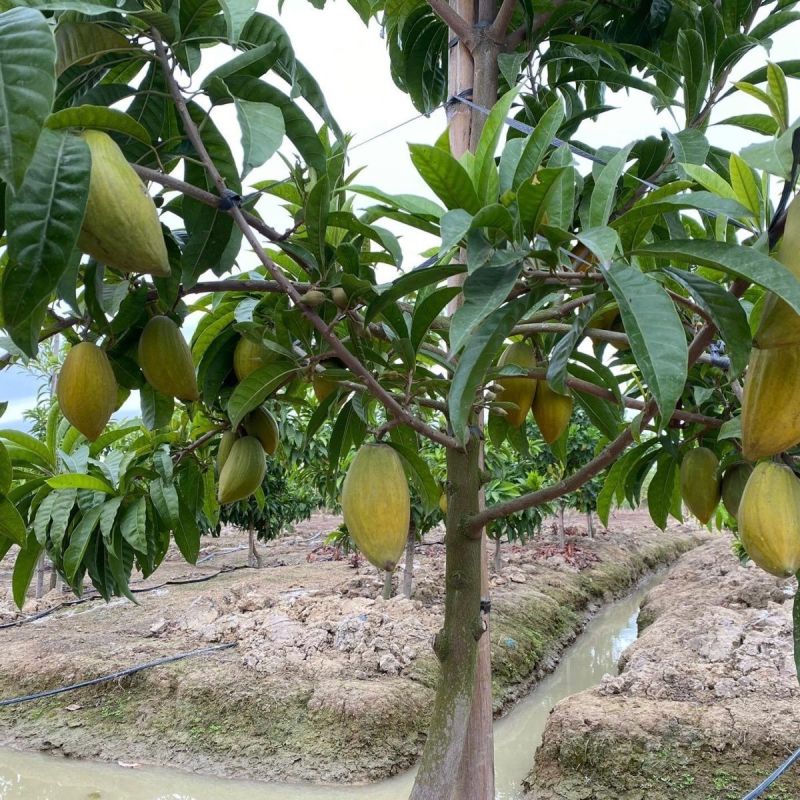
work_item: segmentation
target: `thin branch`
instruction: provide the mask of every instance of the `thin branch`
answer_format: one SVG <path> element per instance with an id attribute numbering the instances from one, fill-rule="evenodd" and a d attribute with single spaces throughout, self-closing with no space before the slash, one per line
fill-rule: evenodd
<path id="1" fill-rule="evenodd" d="M 494 520 L 549 502 L 578 489 L 614 462 L 633 441 L 633 432 L 628 425 L 625 430 L 597 456 L 571 475 L 556 483 L 534 492 L 525 494 L 507 501 L 489 506 L 471 518 L 468 524 L 467 534 L 478 531 Z M 689 348 L 689 365 L 694 364 L 713 339 L 716 327 L 708 323 L 698 332 Z M 654 400 L 650 400 L 641 412 L 642 426 L 648 423 L 657 413 L 657 405 Z M 735 297 L 741 297 L 748 285 L 746 281 L 736 280 L 730 290 Z"/>
<path id="2" fill-rule="evenodd" d="M 191 443 L 186 447 L 174 454 L 173 459 L 176 465 L 182 461 L 187 455 L 201 447 L 209 441 L 216 437 L 220 433 L 227 428 L 224 427 L 219 427 L 211 430 L 198 437 L 198 439 Z"/>
<path id="3" fill-rule="evenodd" d="M 514 12 L 518 4 L 518 0 L 503 0 L 502 4 L 492 25 L 489 32 L 490 38 L 499 43 L 504 42 L 507 30 L 512 20 Z"/>
<path id="4" fill-rule="evenodd" d="M 571 0 L 551 0 L 551 9 L 535 14 L 530 26 L 530 33 L 535 34 L 542 30 L 547 24 L 555 11 Z M 514 50 L 524 41 L 528 34 L 529 30 L 527 25 L 522 25 L 508 36 L 506 44 L 509 49 Z"/>
<path id="5" fill-rule="evenodd" d="M 428 3 L 431 8 L 448 26 L 451 30 L 459 39 L 464 46 L 471 51 L 475 44 L 475 40 L 473 27 L 459 14 L 452 8 L 447 0 L 428 0 Z"/>

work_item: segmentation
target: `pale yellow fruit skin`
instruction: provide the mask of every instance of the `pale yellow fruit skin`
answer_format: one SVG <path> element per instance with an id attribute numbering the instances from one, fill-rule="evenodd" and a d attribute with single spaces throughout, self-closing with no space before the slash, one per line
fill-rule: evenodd
<path id="1" fill-rule="evenodd" d="M 274 455 L 277 449 L 279 441 L 279 433 L 277 423 L 273 416 L 263 408 L 258 408 L 246 416 L 244 420 L 244 425 L 245 429 L 248 434 L 257 438 L 260 442 L 264 450 L 267 455 Z"/>
<path id="2" fill-rule="evenodd" d="M 448 505 L 448 499 L 447 495 L 443 493 L 440 497 L 439 502 L 439 506 L 441 513 L 447 515 Z"/>
<path id="3" fill-rule="evenodd" d="M 235 347 L 233 360 L 235 376 L 241 382 L 258 369 L 274 361 L 277 354 L 263 345 L 242 336 Z"/>
<path id="4" fill-rule="evenodd" d="M 680 485 L 682 498 L 693 514 L 704 524 L 708 523 L 720 500 L 721 492 L 721 482 L 717 474 L 719 463 L 717 456 L 709 448 L 699 447 L 689 451 L 684 457 L 680 467 Z"/>
<path id="5" fill-rule="evenodd" d="M 746 485 L 738 510 L 738 518 L 740 538 L 750 558 L 760 567 L 771 574 L 781 577 L 788 577 L 800 570 L 800 481 L 788 467 L 769 462 L 762 462 L 756 466 Z"/>
<path id="6" fill-rule="evenodd" d="M 742 453 L 747 460 L 753 461 L 782 452 L 800 442 L 800 346 L 766 350 L 752 349 L 745 380 L 742 407 Z"/>
<path id="7" fill-rule="evenodd" d="M 146 188 L 117 145 L 106 133 L 94 130 L 85 130 L 82 135 L 90 149 L 92 160 L 90 186 L 85 215 L 77 244 L 81 250 L 104 264 L 124 272 L 147 273 L 163 277 L 170 276 L 170 266 L 156 207 Z"/>
<path id="8" fill-rule="evenodd" d="M 94 441 L 102 433 L 117 405 L 118 387 L 111 365 L 105 352 L 94 343 L 82 342 L 72 347 L 66 357 L 58 377 L 56 391 L 60 408 L 66 419 L 90 441 Z"/>
<path id="9" fill-rule="evenodd" d="M 557 441 L 569 425 L 573 408 L 573 399 L 570 395 L 565 396 L 554 391 L 546 381 L 539 381 L 532 405 L 533 416 L 543 437 L 548 444 L 552 444 Z"/>
<path id="10" fill-rule="evenodd" d="M 232 431 L 225 431 L 220 438 L 217 454 L 216 463 L 218 473 L 220 473 L 230 453 L 231 449 L 237 438 L 236 434 Z"/>
<path id="11" fill-rule="evenodd" d="M 138 356 L 139 364 L 149 384 L 162 394 L 188 401 L 195 401 L 199 399 L 199 395 L 191 352 L 178 326 L 168 317 L 160 315 L 150 319 L 143 330 L 138 344 Z"/>
<path id="12" fill-rule="evenodd" d="M 266 457 L 261 444 L 255 437 L 247 436 L 235 440 L 220 472 L 218 484 L 218 500 L 220 504 L 228 504 L 245 498 L 253 494 L 260 486 L 263 480 L 266 469 Z"/>
<path id="13" fill-rule="evenodd" d="M 390 446 L 382 444 L 368 444 L 361 447 L 353 458 L 343 484 L 341 500 L 344 520 L 350 534 L 362 553 L 373 565 L 382 570 L 393 570 L 403 553 L 408 534 L 410 519 L 410 497 L 408 485 L 400 457 Z"/>
<path id="14" fill-rule="evenodd" d="M 512 427 L 519 428 L 523 424 L 528 411 L 531 407 L 537 390 L 537 379 L 513 376 L 497 378 L 497 383 L 502 386 L 502 390 L 498 396 L 498 401 L 516 403 L 517 409 L 507 409 L 507 420 Z M 531 345 L 525 342 L 518 342 L 510 345 L 505 349 L 498 362 L 498 366 L 515 365 L 525 369 L 534 369 L 537 365 L 535 351 Z"/>

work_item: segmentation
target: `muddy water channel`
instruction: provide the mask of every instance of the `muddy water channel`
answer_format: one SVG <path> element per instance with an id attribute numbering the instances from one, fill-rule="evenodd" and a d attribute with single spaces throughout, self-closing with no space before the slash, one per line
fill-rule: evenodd
<path id="1" fill-rule="evenodd" d="M 0 800 L 221 800 L 400 800 L 407 799 L 414 773 L 408 772 L 386 781 L 366 786 L 328 786 L 246 782 L 205 777 L 168 769 L 141 767 L 133 769 L 90 762 L 72 761 L 47 756 L 0 749 Z M 498 800 L 515 800 L 522 795 L 520 784 L 529 771 L 550 710 L 561 699 L 595 685 L 607 673 L 614 673 L 621 652 L 636 639 L 638 610 L 644 595 L 660 579 L 654 576 L 625 598 L 605 608 L 591 620 L 582 634 L 564 654 L 556 670 L 537 684 L 534 690 L 495 725 L 495 745 Z"/>

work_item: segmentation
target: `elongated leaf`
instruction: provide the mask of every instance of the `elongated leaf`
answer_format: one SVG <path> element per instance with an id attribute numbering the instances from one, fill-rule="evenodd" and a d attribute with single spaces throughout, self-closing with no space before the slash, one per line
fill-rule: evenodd
<path id="1" fill-rule="evenodd" d="M 114 494 L 115 490 L 110 484 L 99 478 L 88 475 L 76 473 L 56 475 L 46 480 L 48 485 L 55 489 L 85 489 L 110 494 Z"/>
<path id="2" fill-rule="evenodd" d="M 185 503 L 181 502 L 178 520 L 178 524 L 173 527 L 173 535 L 178 548 L 186 561 L 191 564 L 195 564 L 199 554 L 201 533 L 194 516 Z"/>
<path id="3" fill-rule="evenodd" d="M 460 287 L 446 287 L 435 291 L 416 304 L 414 311 L 410 337 L 415 352 L 417 351 L 434 319 L 439 315 L 451 300 L 461 292 Z"/>
<path id="4" fill-rule="evenodd" d="M 15 8 L 0 14 L 0 179 L 9 184 L 13 193 L 21 186 L 28 166 L 33 156 L 44 121 L 51 110 L 55 94 L 56 78 L 55 73 L 56 49 L 52 29 L 41 13 L 29 8 Z"/>
<path id="5" fill-rule="evenodd" d="M 64 553 L 63 564 L 65 573 L 70 582 L 74 581 L 76 575 L 83 561 L 91 537 L 98 525 L 103 509 L 103 503 L 87 510 L 70 534 L 69 543 Z"/>
<path id="6" fill-rule="evenodd" d="M 463 209 L 472 214 L 477 213 L 481 205 L 474 186 L 467 171 L 450 153 L 434 146 L 413 144 L 409 146 L 412 161 L 423 179 L 449 210 L 456 209 Z"/>
<path id="7" fill-rule="evenodd" d="M 234 429 L 240 424 L 245 415 L 257 407 L 271 394 L 291 379 L 296 374 L 297 370 L 290 362 L 278 361 L 266 365 L 253 372 L 235 388 L 227 404 L 227 412 Z"/>
<path id="8" fill-rule="evenodd" d="M 118 496 L 110 499 L 103 504 L 102 511 L 99 522 L 101 534 L 105 542 L 110 545 L 112 539 L 113 527 L 123 498 Z"/>
<path id="9" fill-rule="evenodd" d="M 134 550 L 143 554 L 147 554 L 146 525 L 146 501 L 144 497 L 140 497 L 134 503 L 123 510 L 120 520 L 120 529 L 123 537 Z"/>
<path id="10" fill-rule="evenodd" d="M 547 372 L 547 381 L 555 392 L 566 395 L 568 392 L 565 381 L 570 356 L 578 343 L 583 337 L 583 333 L 595 310 L 595 303 L 589 303 L 581 309 L 572 322 L 570 331 L 560 338 L 551 351 Z"/>
<path id="11" fill-rule="evenodd" d="M 390 194 L 376 187 L 363 185 L 351 184 L 347 187 L 349 191 L 369 197 L 384 204 L 407 212 L 411 214 L 439 219 L 444 212 L 443 208 L 428 198 L 411 194 Z"/>
<path id="12" fill-rule="evenodd" d="M 676 461 L 672 454 L 665 452 L 658 456 L 656 471 L 649 485 L 647 494 L 648 510 L 653 521 L 661 530 L 665 530 L 669 514 L 678 473 Z"/>
<path id="13" fill-rule="evenodd" d="M 314 185 L 308 195 L 305 208 L 305 222 L 310 248 L 320 264 L 324 264 L 326 249 L 326 234 L 330 209 L 330 184 L 327 175 L 323 175 Z"/>
<path id="14" fill-rule="evenodd" d="M 622 174 L 632 146 L 627 146 L 614 155 L 600 171 L 596 179 L 589 206 L 588 216 L 585 227 L 592 228 L 605 226 L 608 222 L 614 203 L 617 184 Z"/>
<path id="15" fill-rule="evenodd" d="M 543 221 L 548 204 L 553 193 L 560 184 L 561 177 L 568 168 L 561 167 L 557 168 L 546 167 L 539 170 L 536 175 L 536 181 L 522 184 L 517 193 L 517 197 L 520 219 L 524 230 L 529 236 L 533 236 L 538 230 Z"/>
<path id="16" fill-rule="evenodd" d="M 50 495 L 54 498 L 51 513 L 51 521 L 49 531 L 49 537 L 54 548 L 58 551 L 60 551 L 63 539 L 66 533 L 71 513 L 77 498 L 77 489 L 56 490 Z"/>
<path id="17" fill-rule="evenodd" d="M 392 440 L 386 443 L 399 453 L 405 463 L 413 483 L 419 493 L 426 510 L 431 511 L 437 506 L 441 492 L 439 487 L 432 475 L 428 466 L 425 461 L 416 450 Z"/>
<path id="18" fill-rule="evenodd" d="M 688 368 L 688 350 L 685 333 L 678 315 L 672 302 L 659 283 L 651 277 L 619 261 L 609 269 L 604 270 L 608 284 L 618 303 L 624 327 L 629 339 L 634 357 L 649 388 L 653 393 L 664 420 L 670 417 L 681 394 L 686 381 Z"/>
<path id="19" fill-rule="evenodd" d="M 524 296 L 497 310 L 487 318 L 467 344 L 460 358 L 451 382 L 448 400 L 451 424 L 456 438 L 462 443 L 466 443 L 471 409 L 475 399 L 475 392 L 483 381 L 487 370 L 509 332 L 529 307 L 531 300 Z"/>
<path id="20" fill-rule="evenodd" d="M 143 425 L 150 430 L 157 430 L 167 426 L 171 420 L 174 408 L 174 398 L 164 395 L 152 388 L 148 383 L 140 388 L 140 400 Z"/>
<path id="21" fill-rule="evenodd" d="M 533 132 L 526 141 L 514 174 L 512 188 L 516 189 L 525 182 L 531 180 L 541 164 L 548 149 L 552 146 L 554 138 L 564 119 L 564 110 L 561 102 L 557 100 L 542 116 Z"/>
<path id="22" fill-rule="evenodd" d="M 210 73 L 201 84 L 201 88 L 207 88 L 216 80 L 224 80 L 233 76 L 245 76 L 259 78 L 268 72 L 279 58 L 280 52 L 274 41 L 246 51 L 226 61 Z"/>
<path id="23" fill-rule="evenodd" d="M 502 96 L 494 106 L 484 125 L 475 155 L 477 193 L 484 203 L 490 203 L 497 199 L 499 184 L 498 170 L 495 159 L 495 154 L 502 134 L 505 129 L 505 119 L 508 115 L 513 101 L 517 94 L 516 86 Z"/>
<path id="24" fill-rule="evenodd" d="M 4 429 L 0 431 L 0 438 L 12 443 L 17 446 L 26 450 L 41 459 L 43 463 L 51 466 L 54 464 L 53 457 L 46 445 L 31 435 L 14 429 Z"/>
<path id="25" fill-rule="evenodd" d="M 17 555 L 12 576 L 12 592 L 14 601 L 18 608 L 22 609 L 27 591 L 30 585 L 42 547 L 36 540 L 34 534 L 29 532 L 24 546 Z"/>
<path id="26" fill-rule="evenodd" d="M 6 448 L 0 441 L 0 494 L 6 495 L 11 487 L 12 477 L 12 463 Z"/>
<path id="27" fill-rule="evenodd" d="M 22 547 L 25 543 L 26 539 L 26 526 L 24 521 L 15 507 L 5 496 L 0 496 L 0 535 L 4 536 L 11 540 Z"/>
<path id="28" fill-rule="evenodd" d="M 55 37 L 57 52 L 56 74 L 60 75 L 71 66 L 81 62 L 90 63 L 105 54 L 116 51 L 134 49 L 126 37 L 106 25 L 94 23 L 61 20 L 56 28 Z"/>
<path id="29" fill-rule="evenodd" d="M 220 0 L 226 23 L 229 43 L 233 45 L 237 44 L 240 36 L 244 27 L 256 9 L 258 4 L 257 0 Z"/>
<path id="30" fill-rule="evenodd" d="M 702 240 L 671 240 L 657 242 L 637 248 L 633 253 L 668 258 L 681 262 L 687 262 L 715 268 L 735 277 L 753 282 L 771 291 L 783 299 L 796 311 L 800 314 L 800 283 L 788 269 L 770 257 L 752 248 L 731 243 Z"/>
<path id="31" fill-rule="evenodd" d="M 742 306 L 736 298 L 722 286 L 706 279 L 696 273 L 667 267 L 664 271 L 685 287 L 697 303 L 708 313 L 727 345 L 727 349 L 731 362 L 731 378 L 738 376 L 747 364 L 752 342 L 747 316 Z"/>
<path id="32" fill-rule="evenodd" d="M 279 107 L 266 103 L 259 103 L 236 99 L 235 103 L 241 132 L 244 162 L 243 175 L 247 174 L 253 169 L 265 163 L 275 154 L 282 143 L 285 133 L 284 117 Z"/>
<path id="33" fill-rule="evenodd" d="M 93 105 L 81 105 L 60 110 L 48 116 L 45 122 L 46 128 L 54 130 L 72 128 L 84 128 L 103 129 L 128 135 L 147 145 L 151 144 L 151 138 L 146 128 L 139 122 L 129 115 L 116 109 Z"/>
<path id="34" fill-rule="evenodd" d="M 85 210 L 91 161 L 88 148 L 82 139 L 62 132 L 43 131 L 24 181 L 18 193 L 10 199 L 7 210 L 9 263 L 3 275 L 2 290 L 2 306 L 5 325 L 15 342 L 29 355 L 34 355 L 36 345 L 30 341 L 25 324 L 41 303 L 47 300 L 56 287 L 68 264 L 76 243 Z M 20 334 L 21 325 L 26 333 Z"/>

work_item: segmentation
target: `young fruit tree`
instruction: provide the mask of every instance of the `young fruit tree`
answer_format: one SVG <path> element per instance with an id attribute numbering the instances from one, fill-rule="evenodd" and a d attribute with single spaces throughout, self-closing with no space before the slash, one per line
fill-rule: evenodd
<path id="1" fill-rule="evenodd" d="M 348 0 L 363 22 L 377 19 L 387 40 L 393 78 L 422 112 L 448 109 L 448 135 L 409 148 L 412 162 L 439 201 L 359 185 L 349 167 L 348 140 L 278 21 L 254 10 L 253 0 L 0 0 L 0 216 L 4 229 L 1 288 L 4 366 L 35 357 L 39 343 L 59 333 L 69 346 L 42 439 L 11 429 L 0 431 L 0 554 L 14 553 L 13 593 L 20 606 L 42 552 L 77 593 L 87 578 L 104 597 L 127 593 L 133 567 L 147 575 L 157 568 L 172 540 L 190 562 L 224 506 L 261 490 L 268 455 L 277 447 L 274 419 L 304 419 L 307 442 L 330 420 L 327 481 L 336 485 L 342 459 L 351 459 L 341 498 L 347 530 L 379 569 L 393 569 L 403 554 L 410 523 L 408 478 L 430 512 L 441 502 L 441 490 L 420 450 L 422 441 L 444 449 L 446 465 L 446 595 L 443 627 L 433 643 L 442 674 L 412 798 L 494 798 L 483 530 L 497 521 L 563 498 L 608 469 L 596 503 L 602 520 L 614 503 L 637 502 L 644 486 L 652 519 L 663 528 L 684 502 L 705 523 L 722 495 L 739 516 L 742 542 L 757 564 L 787 576 L 800 567 L 800 486 L 791 452 L 800 440 L 795 387 L 800 378 L 800 202 L 790 203 L 797 163 L 787 84 L 800 67 L 764 60 L 773 36 L 798 23 L 792 2 L 595 3 L 588 0 L 451 0 Z M 521 442 L 531 407 L 543 438 L 562 452 L 573 400 L 604 439 L 596 452 L 546 485 L 502 500 L 483 502 L 483 449 Z M 579 139 L 584 126 L 633 94 L 649 96 L 665 130 L 619 148 Z M 409 269 L 395 232 L 405 226 L 429 233 L 437 243 L 426 262 Z M 747 146 L 738 154 L 712 143 L 712 121 L 746 131 Z M 127 391 L 140 393 L 141 423 L 108 426 Z M 253 181 L 252 174 L 283 149 L 289 177 Z M 292 219 L 283 231 L 271 224 L 265 200 L 277 200 Z M 747 95 L 761 111 L 717 118 Z M 225 132 L 236 128 L 242 155 L 234 157 Z M 188 342 L 182 326 L 199 319 Z"/>

